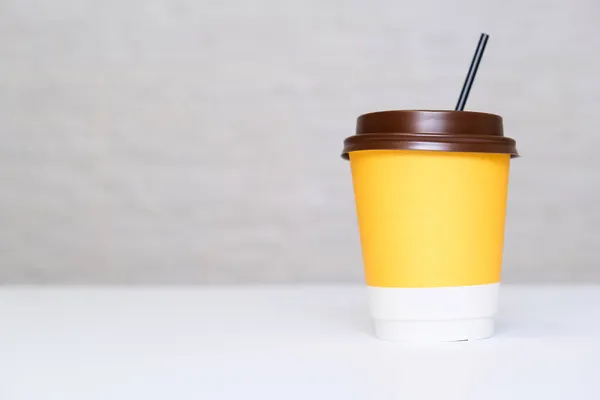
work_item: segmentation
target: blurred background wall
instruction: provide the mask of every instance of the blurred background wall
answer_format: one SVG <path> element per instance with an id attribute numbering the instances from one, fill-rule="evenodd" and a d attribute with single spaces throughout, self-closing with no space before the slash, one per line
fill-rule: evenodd
<path id="1" fill-rule="evenodd" d="M 600 2 L 589 0 L 328 1 L 84 0 L 0 0 L 0 283 L 206 283 L 358 281 L 363 277 L 348 163 L 339 158 L 342 140 L 353 133 L 356 116 L 367 111 L 403 108 L 453 108 L 481 31 L 492 36 L 467 108 L 503 115 L 507 135 L 516 138 L 522 156 L 512 167 L 505 258 L 505 280 L 512 282 L 557 281 L 600 281 L 600 23 Z"/>

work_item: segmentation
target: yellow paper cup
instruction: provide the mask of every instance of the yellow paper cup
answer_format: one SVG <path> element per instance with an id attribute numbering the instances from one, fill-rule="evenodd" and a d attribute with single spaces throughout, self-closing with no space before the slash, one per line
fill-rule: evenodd
<path id="1" fill-rule="evenodd" d="M 350 159 L 366 279 L 368 287 L 371 313 L 375 321 L 375 330 L 378 337 L 391 340 L 436 340 L 447 341 L 483 338 L 493 335 L 501 271 L 510 158 L 517 155 L 514 141 L 503 136 L 501 118 L 491 114 L 451 111 L 393 111 L 363 115 L 359 118 L 357 135 L 346 139 L 344 153 Z"/>

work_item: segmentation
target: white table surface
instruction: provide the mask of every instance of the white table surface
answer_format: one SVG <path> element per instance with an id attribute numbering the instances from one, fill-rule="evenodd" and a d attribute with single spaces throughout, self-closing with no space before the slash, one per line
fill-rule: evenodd
<path id="1" fill-rule="evenodd" d="M 365 290 L 359 286 L 293 286 L 289 287 L 205 288 L 0 288 L 0 400 L 180 399 L 512 399 L 600 399 L 600 286 L 503 286 L 498 332 L 494 338 L 480 341 L 430 344 L 404 344 L 381 341 L 373 337 L 366 307 Z"/>

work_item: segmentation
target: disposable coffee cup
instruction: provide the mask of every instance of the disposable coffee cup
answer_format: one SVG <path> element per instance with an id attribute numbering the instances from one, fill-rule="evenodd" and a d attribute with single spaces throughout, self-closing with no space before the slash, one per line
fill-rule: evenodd
<path id="1" fill-rule="evenodd" d="M 493 114 L 459 111 L 416 111 L 388 111 L 365 114 L 358 118 L 356 134 L 345 140 L 342 157 L 350 160 L 370 310 L 374 321 L 376 337 L 387 340 L 410 341 L 455 341 L 488 338 L 493 335 L 501 275 L 510 158 L 518 156 L 514 140 L 504 136 L 502 118 Z"/>

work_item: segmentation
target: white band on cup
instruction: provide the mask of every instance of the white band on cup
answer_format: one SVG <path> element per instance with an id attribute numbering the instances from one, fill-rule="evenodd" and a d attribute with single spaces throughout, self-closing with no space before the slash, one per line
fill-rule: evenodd
<path id="1" fill-rule="evenodd" d="M 498 308 L 498 301 L 499 283 L 480 285 L 448 287 L 420 288 L 404 288 L 368 287 L 369 304 L 372 316 L 375 320 L 376 334 L 383 339 L 394 340 L 457 340 L 474 339 L 488 337 L 493 334 L 493 320 Z"/>

